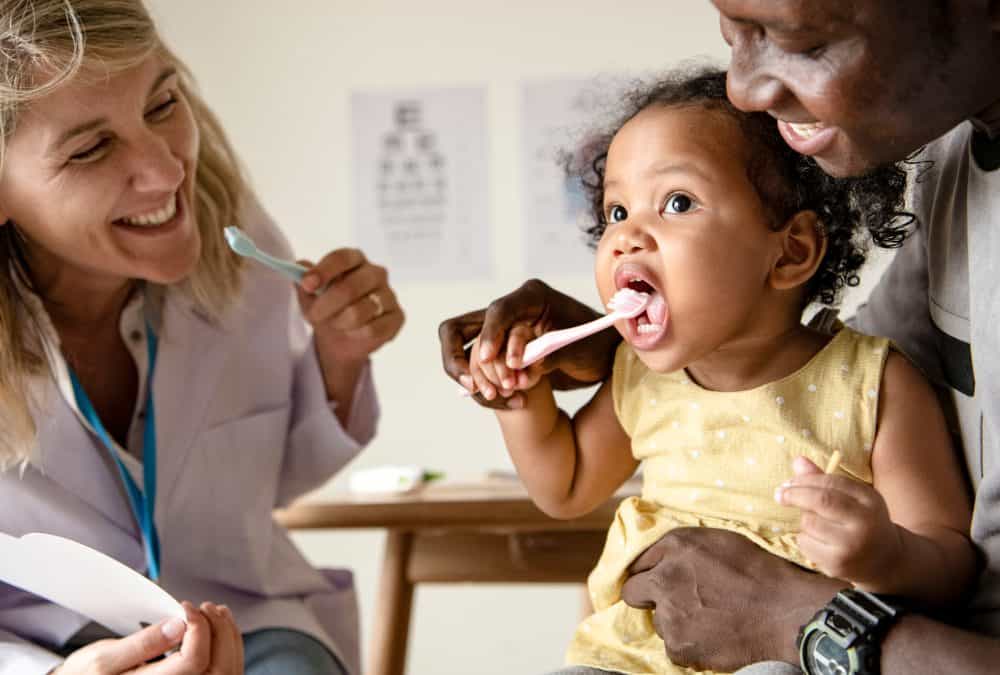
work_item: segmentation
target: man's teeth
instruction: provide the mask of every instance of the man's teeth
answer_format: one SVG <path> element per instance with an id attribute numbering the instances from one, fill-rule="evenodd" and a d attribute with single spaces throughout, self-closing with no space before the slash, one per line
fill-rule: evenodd
<path id="1" fill-rule="evenodd" d="M 789 123 L 789 125 L 794 132 L 801 137 L 806 138 L 810 138 L 824 126 L 822 122 L 815 122 L 813 123 Z"/>
<path id="2" fill-rule="evenodd" d="M 655 324 L 649 323 L 637 325 L 637 332 L 641 334 L 658 332 L 662 328 Z"/>
<path id="3" fill-rule="evenodd" d="M 148 227 L 161 225 L 174 217 L 176 213 L 177 200 L 175 193 L 164 207 L 156 211 L 132 217 L 121 218 L 121 221 L 129 225 Z"/>

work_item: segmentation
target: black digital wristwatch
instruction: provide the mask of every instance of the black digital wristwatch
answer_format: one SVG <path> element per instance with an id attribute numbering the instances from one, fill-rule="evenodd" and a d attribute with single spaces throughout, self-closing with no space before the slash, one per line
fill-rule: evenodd
<path id="1" fill-rule="evenodd" d="M 887 631 L 901 611 L 900 606 L 890 599 L 855 589 L 846 589 L 841 591 L 805 625 L 800 630 L 797 640 L 801 668 L 808 675 L 878 675 L 880 671 L 881 641 Z"/>

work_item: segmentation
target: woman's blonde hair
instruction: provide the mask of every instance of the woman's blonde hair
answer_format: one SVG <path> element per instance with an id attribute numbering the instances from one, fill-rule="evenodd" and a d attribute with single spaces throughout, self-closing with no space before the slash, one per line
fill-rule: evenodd
<path id="1" fill-rule="evenodd" d="M 197 220 L 202 242 L 201 257 L 192 275 L 184 282 L 185 290 L 204 313 L 217 318 L 239 292 L 241 260 L 226 247 L 222 228 L 236 223 L 246 188 L 237 160 L 217 120 L 197 94 L 189 71 L 161 42 L 152 19 L 141 0 L 0 0 L 0 170 L 5 164 L 7 143 L 15 130 L 20 110 L 83 73 L 105 76 L 134 66 L 153 54 L 160 54 L 179 70 L 181 91 L 190 105 L 201 136 L 195 187 Z M 33 316 L 14 276 L 30 287 L 30 272 L 26 269 L 15 222 L 0 225 L 0 470 L 30 460 L 36 442 L 37 430 L 29 380 L 50 369 L 43 349 L 39 317 Z"/>

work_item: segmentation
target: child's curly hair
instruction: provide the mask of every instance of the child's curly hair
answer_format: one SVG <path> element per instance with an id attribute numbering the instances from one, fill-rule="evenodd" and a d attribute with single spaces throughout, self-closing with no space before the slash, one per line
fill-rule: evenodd
<path id="1" fill-rule="evenodd" d="M 564 165 L 570 175 L 581 181 L 590 206 L 593 223 L 586 227 L 590 245 L 595 248 L 606 228 L 603 181 L 608 149 L 615 134 L 625 123 L 650 106 L 679 107 L 699 106 L 728 114 L 739 124 L 750 146 L 748 176 L 772 214 L 772 228 L 781 229 L 791 215 L 803 209 L 817 212 L 827 247 L 822 263 L 806 286 L 805 304 L 816 301 L 833 306 L 843 286 L 856 286 L 859 282 L 857 272 L 865 261 L 870 239 L 879 247 L 894 248 L 901 246 L 915 217 L 903 209 L 907 173 L 898 164 L 886 165 L 860 177 L 834 178 L 825 173 L 814 160 L 792 150 L 781 137 L 774 118 L 763 112 L 745 113 L 729 103 L 726 92 L 726 72 L 717 68 L 701 66 L 673 71 L 651 86 L 642 86 L 625 95 L 622 113 L 610 128 L 594 136 L 577 152 L 564 158 Z"/>

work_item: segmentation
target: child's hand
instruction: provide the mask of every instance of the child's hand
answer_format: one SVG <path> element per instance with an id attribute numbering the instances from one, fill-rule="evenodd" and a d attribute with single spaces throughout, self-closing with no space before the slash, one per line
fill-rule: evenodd
<path id="1" fill-rule="evenodd" d="M 892 573 L 902 555 L 902 539 L 899 527 L 892 522 L 884 499 L 872 486 L 838 475 L 825 475 L 815 464 L 800 456 L 793 464 L 795 476 L 776 490 L 775 499 L 781 504 L 802 509 L 801 525 L 797 541 L 803 553 L 826 575 L 851 581 L 863 589 L 874 590 Z"/>
<path id="2" fill-rule="evenodd" d="M 479 393 L 488 401 L 494 400 L 498 395 L 504 398 L 509 398 L 517 391 L 524 391 L 532 388 L 538 383 L 543 375 L 541 368 L 533 366 L 523 370 L 513 369 L 507 365 L 507 355 L 509 350 L 516 349 L 523 351 L 523 345 L 535 337 L 529 324 L 516 324 L 509 330 L 506 343 L 502 345 L 496 357 L 483 362 L 478 337 L 473 343 L 470 353 L 470 373 L 460 378 L 461 383 L 473 393 Z"/>

